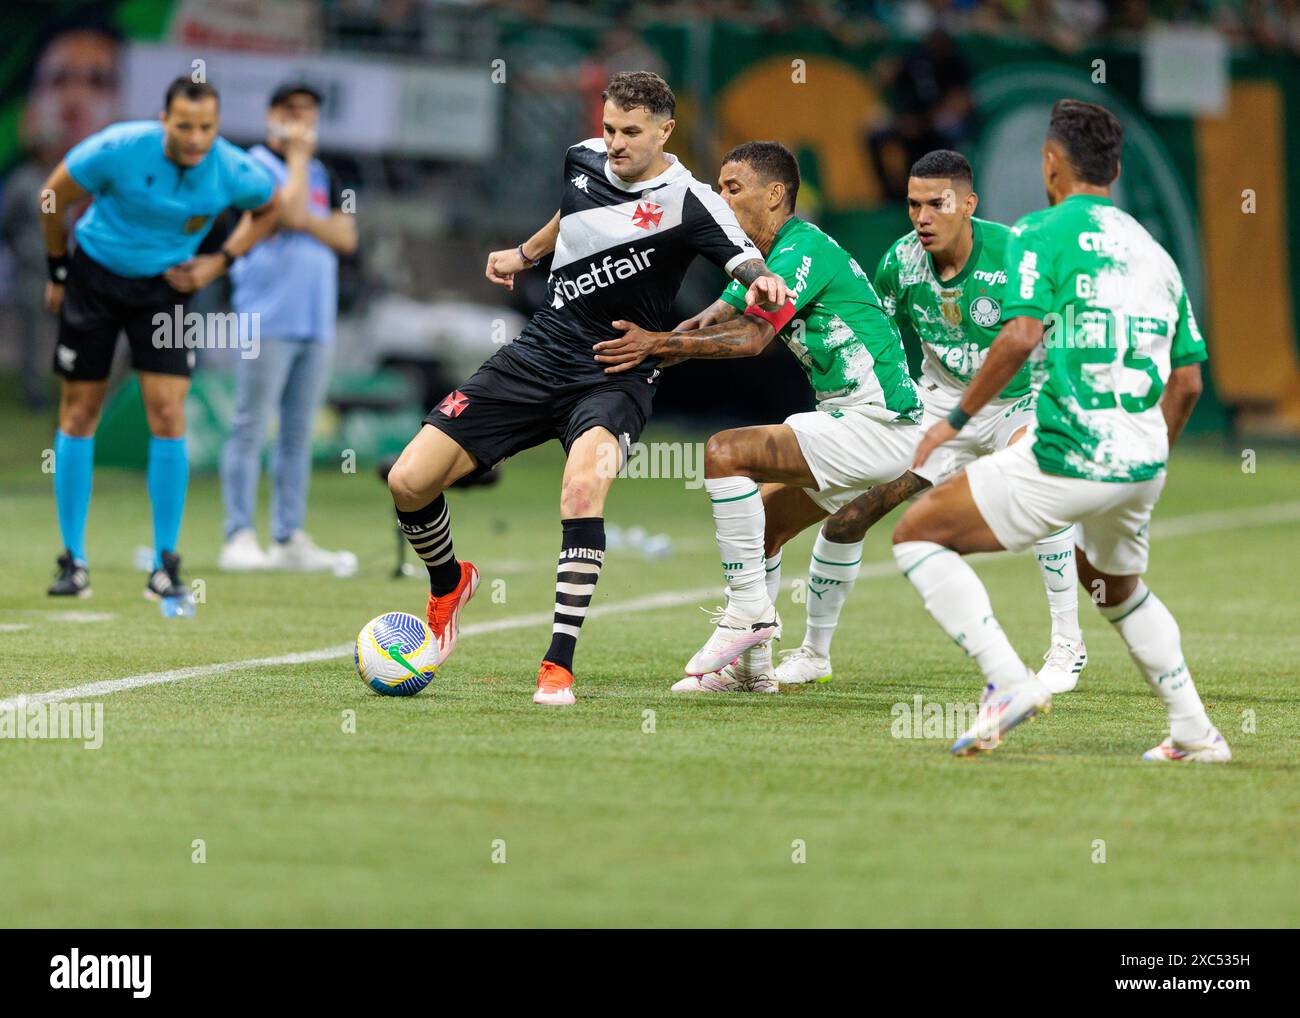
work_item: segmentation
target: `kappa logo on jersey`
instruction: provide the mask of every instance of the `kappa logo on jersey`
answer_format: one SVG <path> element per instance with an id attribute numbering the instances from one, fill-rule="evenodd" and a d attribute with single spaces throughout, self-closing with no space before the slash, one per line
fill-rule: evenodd
<path id="1" fill-rule="evenodd" d="M 589 179 L 586 174 L 579 173 L 574 176 L 571 181 L 572 185 L 584 193 L 588 193 L 588 183 Z"/>
<path id="2" fill-rule="evenodd" d="M 468 406 L 470 402 L 469 398 L 459 391 L 455 390 L 445 398 L 439 406 L 439 412 L 450 418 L 458 417 Z"/>
<path id="3" fill-rule="evenodd" d="M 652 202 L 639 202 L 632 218 L 633 224 L 643 229 L 648 230 L 659 227 L 664 211 L 663 207 Z"/>

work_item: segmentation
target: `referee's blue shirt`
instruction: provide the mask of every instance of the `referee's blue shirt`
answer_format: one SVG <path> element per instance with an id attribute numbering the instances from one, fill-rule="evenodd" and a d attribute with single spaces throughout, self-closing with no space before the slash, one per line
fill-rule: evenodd
<path id="1" fill-rule="evenodd" d="M 269 200 L 275 187 L 271 174 L 244 150 L 219 137 L 199 164 L 183 168 L 165 157 L 163 125 L 158 121 L 135 121 L 112 125 L 77 144 L 64 158 L 70 176 L 94 198 L 89 210 L 76 222 L 75 235 L 80 249 L 106 269 L 126 278 L 149 278 L 193 257 L 216 216 L 231 205 L 241 210 L 257 209 Z"/>

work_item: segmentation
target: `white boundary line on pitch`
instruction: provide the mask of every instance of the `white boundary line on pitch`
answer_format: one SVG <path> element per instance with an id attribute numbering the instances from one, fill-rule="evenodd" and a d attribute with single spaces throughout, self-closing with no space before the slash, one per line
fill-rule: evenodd
<path id="1" fill-rule="evenodd" d="M 122 691 L 265 667 L 311 663 L 346 657 L 353 651 L 354 643 L 349 642 L 313 651 L 194 666 L 90 683 L 0 700 L 0 709 L 16 709 L 21 704 L 38 704 L 73 699 L 91 699 Z M 1164 521 L 1153 521 L 1153 537 L 1162 539 L 1196 535 L 1220 530 L 1270 526 L 1300 519 L 1300 501 L 1290 501 L 1246 509 L 1190 514 Z M 683 591 L 665 592 L 589 608 L 588 617 L 644 612 L 712 598 L 720 598 L 720 586 L 713 586 Z M 462 628 L 462 636 L 474 636 L 552 623 L 553 612 L 545 611 L 468 625 Z M 871 579 L 896 574 L 894 562 L 883 561 L 864 565 L 858 579 Z M 1005 551 L 982 557 L 1011 556 Z"/>

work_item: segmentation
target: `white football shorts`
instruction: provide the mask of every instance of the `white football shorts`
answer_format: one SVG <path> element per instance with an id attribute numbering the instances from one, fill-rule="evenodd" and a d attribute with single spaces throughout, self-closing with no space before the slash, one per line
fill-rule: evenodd
<path id="1" fill-rule="evenodd" d="M 977 459 L 965 468 L 972 495 L 983 518 L 1003 546 L 1014 553 L 1028 550 L 1035 542 L 1071 524 L 1078 524 L 1076 539 L 1095 568 L 1107 574 L 1126 576 L 1144 574 L 1148 562 L 1150 517 L 1166 480 L 1164 471 L 1149 480 L 1137 482 L 1106 482 L 1047 474 L 1041 470 L 1034 455 L 1031 436 L 1001 451 Z"/>
<path id="2" fill-rule="evenodd" d="M 912 468 L 912 472 L 935 485 L 978 458 L 1005 449 L 1017 431 L 1025 427 L 1032 428 L 1036 420 L 1036 397 L 1032 393 L 1015 400 L 994 400 L 974 415 L 953 440 L 936 449 L 921 467 Z M 923 378 L 918 387 L 926 407 L 921 429 L 923 433 L 942 420 L 958 405 L 964 390 Z"/>
<path id="3" fill-rule="evenodd" d="M 784 423 L 794 431 L 805 459 L 817 483 L 817 487 L 803 489 L 811 500 L 831 514 L 873 486 L 896 479 L 908 470 L 923 431 L 922 427 L 907 420 L 881 421 L 862 411 L 846 408 L 833 411 L 816 410 L 789 416 Z"/>

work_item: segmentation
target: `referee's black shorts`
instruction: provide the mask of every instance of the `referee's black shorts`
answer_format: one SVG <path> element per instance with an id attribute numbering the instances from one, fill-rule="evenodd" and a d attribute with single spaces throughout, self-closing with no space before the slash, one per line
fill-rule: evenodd
<path id="1" fill-rule="evenodd" d="M 445 432 L 476 460 L 475 475 L 482 474 L 509 457 L 553 439 L 561 441 L 567 453 L 576 440 L 592 427 L 605 427 L 625 446 L 636 441 L 650 416 L 655 386 L 643 375 L 629 373 L 612 376 L 596 374 L 576 379 L 561 379 L 524 358 L 510 346 L 505 346 L 486 361 L 465 383 L 451 393 L 425 417 L 424 422 Z"/>
<path id="2" fill-rule="evenodd" d="M 183 348 L 185 294 L 173 289 L 163 276 L 128 278 L 115 274 L 78 249 L 71 259 L 60 312 L 54 371 L 69 381 L 102 381 L 108 377 L 119 333 L 126 332 L 134 370 L 189 377 L 194 363 L 194 351 Z"/>

